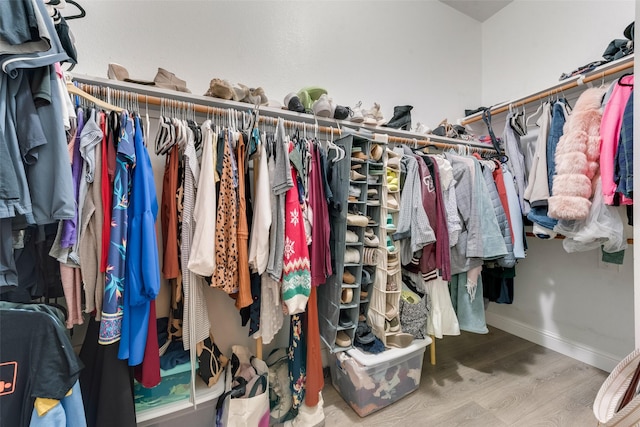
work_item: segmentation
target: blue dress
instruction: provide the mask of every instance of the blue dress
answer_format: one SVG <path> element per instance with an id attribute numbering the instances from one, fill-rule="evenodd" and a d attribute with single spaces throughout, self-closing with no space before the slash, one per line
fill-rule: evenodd
<path id="1" fill-rule="evenodd" d="M 110 242 L 108 253 L 103 304 L 98 343 L 106 345 L 120 341 L 124 299 L 125 262 L 127 251 L 128 210 L 131 185 L 131 178 L 136 159 L 133 137 L 133 123 L 128 113 L 124 111 L 121 115 L 120 135 L 117 142 L 116 169 L 113 190 Z"/>
<path id="2" fill-rule="evenodd" d="M 150 158 L 144 143 L 142 130 L 139 117 L 135 117 L 135 142 L 136 164 L 131 177 L 131 192 L 128 213 L 128 244 L 126 260 L 124 306 L 124 313 L 122 323 L 122 332 L 118 355 L 119 359 L 128 359 L 129 366 L 135 366 L 143 362 L 149 322 L 157 319 L 150 319 L 150 302 L 156 298 L 160 288 L 160 274 L 155 224 L 158 211 L 155 183 Z"/>

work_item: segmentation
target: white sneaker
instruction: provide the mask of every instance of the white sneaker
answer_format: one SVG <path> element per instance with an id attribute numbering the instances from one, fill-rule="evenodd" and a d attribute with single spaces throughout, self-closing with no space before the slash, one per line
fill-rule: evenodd
<path id="1" fill-rule="evenodd" d="M 325 424 L 325 417 L 323 409 L 324 403 L 321 392 L 320 394 L 319 401 L 315 407 L 309 407 L 305 404 L 300 405 L 298 415 L 293 420 L 285 422 L 283 425 L 286 427 L 323 427 Z"/>
<path id="2" fill-rule="evenodd" d="M 380 110 L 380 106 L 378 103 L 374 103 L 373 107 L 369 110 L 365 110 L 362 112 L 364 117 L 364 123 L 369 125 L 376 126 L 384 124 L 384 118 Z"/>
<path id="3" fill-rule="evenodd" d="M 414 132 L 422 134 L 429 134 L 433 131 L 430 128 L 419 122 L 418 122 L 414 131 Z"/>
<path id="4" fill-rule="evenodd" d="M 319 117 L 324 117 L 328 118 L 333 116 L 332 111 L 331 103 L 329 99 L 326 94 L 322 94 L 320 98 L 313 103 L 312 108 L 315 115 Z"/>
<path id="5" fill-rule="evenodd" d="M 357 123 L 362 123 L 364 120 L 364 118 L 361 106 L 363 102 L 358 102 L 354 108 L 352 110 L 352 115 L 350 119 L 348 119 L 352 122 Z"/>

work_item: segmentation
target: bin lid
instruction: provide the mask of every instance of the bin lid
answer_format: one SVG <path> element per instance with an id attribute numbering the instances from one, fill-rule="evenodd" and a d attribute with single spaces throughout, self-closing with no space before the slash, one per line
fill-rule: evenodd
<path id="1" fill-rule="evenodd" d="M 414 339 L 410 345 L 404 348 L 391 348 L 377 354 L 372 354 L 366 353 L 357 348 L 353 348 L 346 351 L 346 353 L 363 366 L 374 366 L 393 361 L 411 354 L 423 349 L 432 342 L 430 336 L 423 339 Z"/>

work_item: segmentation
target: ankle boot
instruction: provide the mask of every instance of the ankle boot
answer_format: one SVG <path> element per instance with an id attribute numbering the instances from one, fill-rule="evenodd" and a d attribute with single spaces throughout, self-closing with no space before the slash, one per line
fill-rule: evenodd
<path id="1" fill-rule="evenodd" d="M 390 121 L 386 124 L 382 126 L 389 127 L 397 129 L 407 130 L 411 130 L 411 115 L 410 113 L 413 107 L 410 105 L 403 106 L 398 106 L 394 107 L 394 114 Z"/>

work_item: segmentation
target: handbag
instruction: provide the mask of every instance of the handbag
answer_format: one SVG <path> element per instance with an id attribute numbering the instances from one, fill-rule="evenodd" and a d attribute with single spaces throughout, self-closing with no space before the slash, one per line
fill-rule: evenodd
<path id="1" fill-rule="evenodd" d="M 235 345 L 231 347 L 233 353 L 225 373 L 225 392 L 219 397 L 216 407 L 216 427 L 268 427 L 270 414 L 268 375 L 268 368 L 265 362 L 253 356 L 247 347 Z"/>
<path id="2" fill-rule="evenodd" d="M 410 289 L 404 282 L 401 294 L 399 309 L 400 317 L 400 322 L 403 332 L 409 333 L 416 339 L 424 339 L 427 335 L 426 330 L 426 326 L 428 314 L 427 305 L 427 295 L 418 293 L 417 290 Z"/>

